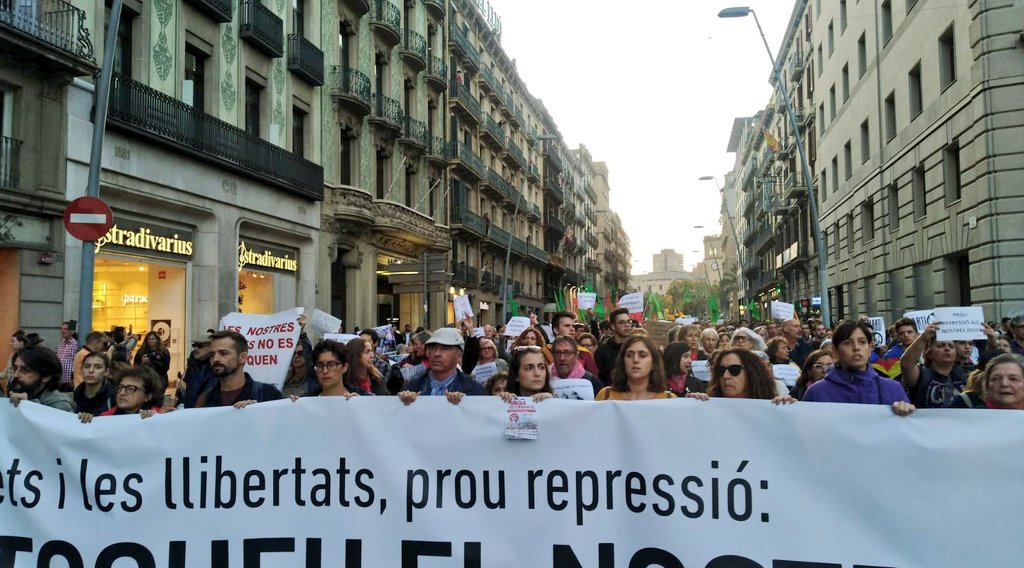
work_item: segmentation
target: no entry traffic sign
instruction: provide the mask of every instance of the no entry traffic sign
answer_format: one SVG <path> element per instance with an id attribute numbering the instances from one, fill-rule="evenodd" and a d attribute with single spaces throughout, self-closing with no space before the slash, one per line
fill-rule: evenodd
<path id="1" fill-rule="evenodd" d="M 99 198 L 86 196 L 78 198 L 71 202 L 65 210 L 63 219 L 65 228 L 73 237 L 86 242 L 94 242 L 107 233 L 113 224 L 112 212 L 109 206 Z"/>

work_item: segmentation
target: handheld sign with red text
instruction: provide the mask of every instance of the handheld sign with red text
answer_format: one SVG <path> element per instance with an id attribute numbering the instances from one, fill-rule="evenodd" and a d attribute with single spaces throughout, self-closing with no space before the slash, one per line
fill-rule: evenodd
<path id="1" fill-rule="evenodd" d="M 297 318 L 305 311 L 301 307 L 287 310 L 270 315 L 248 314 L 233 312 L 226 315 L 221 319 L 220 329 L 237 331 L 247 338 L 249 349 L 244 370 L 256 381 L 282 387 L 301 330 Z"/>

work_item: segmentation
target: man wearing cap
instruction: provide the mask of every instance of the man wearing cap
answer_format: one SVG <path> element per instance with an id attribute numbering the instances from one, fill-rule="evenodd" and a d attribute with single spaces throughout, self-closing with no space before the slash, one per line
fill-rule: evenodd
<path id="1" fill-rule="evenodd" d="M 182 377 L 186 385 L 182 402 L 186 408 L 194 408 L 199 395 L 213 387 L 217 382 L 211 367 L 211 340 L 207 334 L 199 334 L 192 338 L 193 351 L 189 356 L 186 369 Z"/>
<path id="2" fill-rule="evenodd" d="M 465 395 L 487 395 L 483 386 L 458 368 L 465 346 L 463 335 L 459 330 L 447 327 L 435 331 L 426 342 L 426 355 L 429 372 L 406 382 L 405 389 L 398 393 L 398 397 L 407 405 L 412 403 L 419 395 L 430 396 L 445 396 L 453 404 L 458 404 Z"/>

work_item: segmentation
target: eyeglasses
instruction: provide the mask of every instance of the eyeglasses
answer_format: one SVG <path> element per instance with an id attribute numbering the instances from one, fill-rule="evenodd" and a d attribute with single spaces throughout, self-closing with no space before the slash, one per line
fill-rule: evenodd
<path id="1" fill-rule="evenodd" d="M 833 369 L 834 365 L 830 364 L 826 365 L 826 364 L 817 363 L 813 365 L 812 366 L 813 369 L 818 370 L 830 371 Z"/>
<path id="2" fill-rule="evenodd" d="M 532 352 L 541 352 L 541 347 L 534 345 L 524 345 L 520 346 L 517 346 L 515 349 L 516 352 L 521 352 L 525 351 Z"/>
<path id="3" fill-rule="evenodd" d="M 116 392 L 121 393 L 130 394 L 128 395 L 134 394 L 140 390 L 140 387 L 136 385 L 117 385 Z"/>
<path id="4" fill-rule="evenodd" d="M 734 342 L 751 342 L 750 338 L 744 335 L 738 335 L 732 338 L 733 343 Z"/>
<path id="5" fill-rule="evenodd" d="M 338 368 L 342 363 L 338 361 L 329 361 L 327 362 L 319 362 L 313 365 L 314 369 L 318 372 L 322 372 L 325 370 L 332 371 Z"/>
<path id="6" fill-rule="evenodd" d="M 733 376 L 738 376 L 743 370 L 743 366 L 740 364 L 733 364 L 735 365 L 722 366 L 720 365 L 716 367 L 716 371 L 718 375 L 723 375 L 727 372 Z"/>
<path id="7" fill-rule="evenodd" d="M 493 351 L 496 349 L 493 347 L 482 347 L 481 346 L 480 351 Z"/>
<path id="8" fill-rule="evenodd" d="M 569 357 L 573 356 L 577 353 L 573 351 L 567 351 L 559 350 L 552 353 L 556 357 Z"/>

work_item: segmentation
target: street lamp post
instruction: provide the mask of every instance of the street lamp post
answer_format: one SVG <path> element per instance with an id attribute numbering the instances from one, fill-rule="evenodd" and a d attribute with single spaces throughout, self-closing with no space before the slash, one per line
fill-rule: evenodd
<path id="1" fill-rule="evenodd" d="M 813 184 L 810 168 L 796 121 L 796 117 L 791 105 L 786 87 L 780 75 L 778 66 L 768 44 L 758 19 L 754 10 L 748 7 L 731 7 L 719 11 L 718 18 L 734 18 L 752 15 L 754 19 L 772 65 L 772 72 L 781 94 L 790 122 L 808 190 L 808 198 L 815 243 L 819 277 L 822 319 L 826 326 L 831 326 L 830 307 L 828 292 L 828 276 L 824 256 L 825 252 L 818 213 L 816 193 Z"/>
<path id="2" fill-rule="evenodd" d="M 741 244 L 739 240 L 734 221 L 724 192 L 724 188 L 719 184 L 714 176 L 706 175 L 708 176 L 701 176 L 697 181 L 713 181 L 722 198 L 723 206 L 734 240 L 737 254 L 736 281 L 736 290 L 737 302 L 739 299 L 739 286 L 742 276 L 741 263 L 742 265 L 742 253 Z M 723 263 L 725 256 L 725 251 L 723 247 Z"/>

